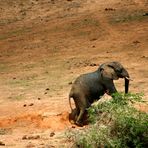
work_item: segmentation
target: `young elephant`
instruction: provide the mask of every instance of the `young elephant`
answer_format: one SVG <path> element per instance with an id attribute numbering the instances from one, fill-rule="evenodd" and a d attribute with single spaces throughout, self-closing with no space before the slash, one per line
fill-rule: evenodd
<path id="1" fill-rule="evenodd" d="M 83 117 L 86 110 L 86 109 L 90 107 L 92 103 L 96 100 L 99 100 L 101 96 L 102 96 L 106 93 L 110 95 L 111 95 L 117 91 L 113 82 L 113 80 L 116 80 L 120 78 L 124 78 L 125 80 L 125 93 L 128 93 L 129 79 L 129 75 L 126 69 L 118 62 L 106 62 L 108 63 L 103 63 L 98 69 L 98 70 L 94 72 L 81 75 L 76 79 L 72 86 L 71 90 L 69 94 L 69 101 L 71 109 L 72 109 L 71 105 L 70 98 L 73 98 L 75 103 L 76 109 L 72 110 L 74 112 L 72 113 L 76 121 L 74 122 L 79 126 L 83 126 Z"/>

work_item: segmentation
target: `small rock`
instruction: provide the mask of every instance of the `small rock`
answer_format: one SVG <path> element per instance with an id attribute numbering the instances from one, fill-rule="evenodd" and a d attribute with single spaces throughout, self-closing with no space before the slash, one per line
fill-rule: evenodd
<path id="1" fill-rule="evenodd" d="M 46 94 L 47 94 L 47 92 L 43 93 Z"/>
<path id="2" fill-rule="evenodd" d="M 55 1 L 53 0 L 50 1 L 52 2 L 50 3 L 55 4 Z"/>
<path id="3" fill-rule="evenodd" d="M 72 83 L 72 81 L 67 84 L 71 85 Z"/>
<path id="4" fill-rule="evenodd" d="M 42 146 L 46 144 L 42 143 L 40 143 L 41 146 L 42 144 Z"/>
<path id="5" fill-rule="evenodd" d="M 28 139 L 40 139 L 40 136 L 38 135 L 34 135 L 36 136 L 29 136 Z"/>
<path id="6" fill-rule="evenodd" d="M 28 105 L 24 104 L 23 107 L 26 107 Z"/>
<path id="7" fill-rule="evenodd" d="M 94 38 L 90 39 L 90 41 L 96 41 L 97 39 L 98 38 Z"/>
<path id="8" fill-rule="evenodd" d="M 115 9 L 113 8 L 105 8 L 105 11 L 115 11 Z"/>
<path id="9" fill-rule="evenodd" d="M 33 106 L 35 104 L 31 103 L 27 106 Z"/>
<path id="10" fill-rule="evenodd" d="M 53 137 L 55 134 L 55 132 L 51 132 L 50 135 L 50 137 Z"/>
<path id="11" fill-rule="evenodd" d="M 51 145 L 46 145 L 47 148 L 55 148 L 55 146 Z"/>
<path id="12" fill-rule="evenodd" d="M 142 56 L 141 58 L 146 58 L 146 56 Z"/>
<path id="13" fill-rule="evenodd" d="M 93 66 L 91 67 L 96 66 L 98 65 L 95 63 L 91 63 L 90 66 Z"/>
<path id="14" fill-rule="evenodd" d="M 148 57 L 146 56 L 141 56 L 141 58 L 148 59 Z"/>
<path id="15" fill-rule="evenodd" d="M 142 15 L 144 16 L 148 16 L 148 12 L 147 12 Z"/>
<path id="16" fill-rule="evenodd" d="M 141 42 L 137 40 L 136 40 L 132 42 L 135 44 L 139 44 Z"/>
<path id="17" fill-rule="evenodd" d="M 22 138 L 22 140 L 35 140 L 40 138 L 40 136 L 39 135 L 35 135 L 31 136 L 24 135 Z"/>
<path id="18" fill-rule="evenodd" d="M 5 142 L 4 144 L 1 140 L 0 142 L 0 146 L 5 146 Z"/>
<path id="19" fill-rule="evenodd" d="M 50 88 L 46 88 L 47 92 L 49 89 Z"/>
<path id="20" fill-rule="evenodd" d="M 41 100 L 41 98 L 38 98 L 38 100 Z"/>
<path id="21" fill-rule="evenodd" d="M 27 139 L 27 135 L 24 135 L 22 138 L 22 140 L 26 140 Z"/>

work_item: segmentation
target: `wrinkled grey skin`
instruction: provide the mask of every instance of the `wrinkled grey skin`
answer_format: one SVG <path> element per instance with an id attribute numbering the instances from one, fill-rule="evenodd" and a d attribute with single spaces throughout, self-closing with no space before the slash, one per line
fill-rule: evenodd
<path id="1" fill-rule="evenodd" d="M 125 93 L 128 93 L 129 79 L 129 75 L 126 69 L 118 62 L 109 62 L 101 64 L 98 69 L 94 72 L 80 75 L 75 81 L 72 86 L 69 96 L 69 101 L 71 109 L 72 109 L 71 105 L 70 98 L 73 98 L 75 103 L 76 108 L 73 110 L 72 111 L 72 115 L 75 119 L 75 124 L 77 124 L 79 126 L 83 126 L 83 122 L 82 122 L 84 114 L 87 108 L 89 108 L 91 105 L 95 100 L 99 100 L 101 96 L 102 96 L 106 93 L 110 95 L 117 92 L 117 91 L 113 82 L 113 80 L 116 80 L 120 78 L 124 78 L 125 80 Z"/>

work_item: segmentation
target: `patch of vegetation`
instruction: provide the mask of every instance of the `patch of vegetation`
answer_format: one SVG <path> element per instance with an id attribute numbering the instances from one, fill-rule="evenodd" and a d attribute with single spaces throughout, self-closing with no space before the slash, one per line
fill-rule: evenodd
<path id="1" fill-rule="evenodd" d="M 13 95 L 7 98 L 11 100 L 15 100 L 19 101 L 24 99 L 25 98 L 24 94 L 19 94 L 21 95 Z"/>
<path id="2" fill-rule="evenodd" d="M 88 109 L 89 119 L 91 125 L 87 128 L 77 131 L 70 132 L 69 136 L 67 137 L 74 141 L 74 147 L 87 148 L 99 148 L 103 147 L 110 148 L 132 148 L 130 147 L 137 148 L 146 148 L 148 144 L 148 114 L 139 111 L 135 109 L 132 105 L 133 102 L 142 101 L 142 95 L 138 94 L 130 94 L 126 95 L 117 93 L 113 95 L 113 99 L 109 101 L 103 102 L 93 106 L 92 107 Z"/>
<path id="3" fill-rule="evenodd" d="M 143 14 L 145 14 L 144 11 L 129 12 L 124 10 L 120 12 L 117 12 L 115 15 L 110 18 L 110 22 L 111 24 L 118 23 L 124 23 L 134 21 L 140 21 L 148 18 L 147 17 L 147 16 Z"/>
<path id="4" fill-rule="evenodd" d="M 89 17 L 87 17 L 83 19 L 79 19 L 67 24 L 68 25 L 60 26 L 56 26 L 49 31 L 51 32 L 55 32 L 64 31 L 68 31 L 72 32 L 71 31 L 75 32 L 76 31 L 80 31 L 80 34 L 84 35 L 91 34 L 89 33 L 91 32 L 86 30 L 85 32 L 85 28 L 90 27 L 97 27 L 97 29 L 102 30 L 102 27 L 101 29 L 99 28 L 100 24 L 99 20 L 98 20 L 95 18 Z"/>
<path id="5" fill-rule="evenodd" d="M 68 28 L 70 30 L 77 29 L 90 26 L 95 26 L 96 27 L 100 26 L 100 24 L 98 20 L 94 18 L 88 17 L 89 18 L 85 18 L 85 19 L 73 22 Z"/>
<path id="6" fill-rule="evenodd" d="M 0 26 L 8 25 L 9 24 L 19 21 L 19 19 L 17 18 L 13 18 L 15 19 L 1 19 L 0 22 Z"/>
<path id="7" fill-rule="evenodd" d="M 33 74 L 22 76 L 21 78 L 17 78 L 11 79 L 8 81 L 8 85 L 9 84 L 14 87 L 18 87 L 29 88 L 33 86 L 34 80 L 36 80 L 38 78 L 38 74 L 32 73 Z"/>
<path id="8" fill-rule="evenodd" d="M 2 63 L 0 63 L 0 73 L 3 72 L 10 70 L 9 69 L 7 65 Z"/>
<path id="9" fill-rule="evenodd" d="M 11 129 L 0 128 L 0 135 L 4 135 L 9 134 L 12 132 Z"/>
<path id="10" fill-rule="evenodd" d="M 14 80 L 10 80 L 9 83 L 11 85 L 14 87 L 19 87 L 17 86 L 22 87 L 26 87 L 32 85 L 30 84 L 31 82 L 29 80 L 25 79 L 18 79 Z"/>
<path id="11" fill-rule="evenodd" d="M 36 67 L 36 64 L 34 63 L 29 63 L 31 64 L 27 64 L 23 66 L 23 70 L 24 69 L 27 71 L 29 71 Z"/>
<path id="12" fill-rule="evenodd" d="M 1 51 L 1 56 L 5 56 L 9 57 L 15 55 L 17 51 L 12 49 L 6 49 Z M 8 64 L 8 63 L 7 62 L 7 64 Z M 9 68 L 10 68 L 10 67 L 9 66 Z"/>
<path id="13" fill-rule="evenodd" d="M 67 3 L 66 8 L 68 10 L 75 8 L 76 10 L 76 8 L 80 8 L 81 6 L 80 2 L 76 2 L 74 1 L 70 3 Z"/>
<path id="14" fill-rule="evenodd" d="M 30 28 L 23 27 L 25 28 L 22 28 L 8 32 L 4 34 L 1 34 L 0 36 L 0 40 L 2 40 L 13 37 L 20 35 L 24 34 L 22 33 L 30 32 Z"/>

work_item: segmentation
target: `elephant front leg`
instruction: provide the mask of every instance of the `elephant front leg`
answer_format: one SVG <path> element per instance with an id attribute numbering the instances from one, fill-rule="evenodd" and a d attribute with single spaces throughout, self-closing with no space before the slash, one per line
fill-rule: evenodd
<path id="1" fill-rule="evenodd" d="M 105 81 L 105 86 L 104 84 L 105 88 L 105 92 L 109 95 L 113 95 L 112 94 L 117 92 L 117 91 L 114 84 L 112 80 L 107 80 L 109 81 Z"/>

